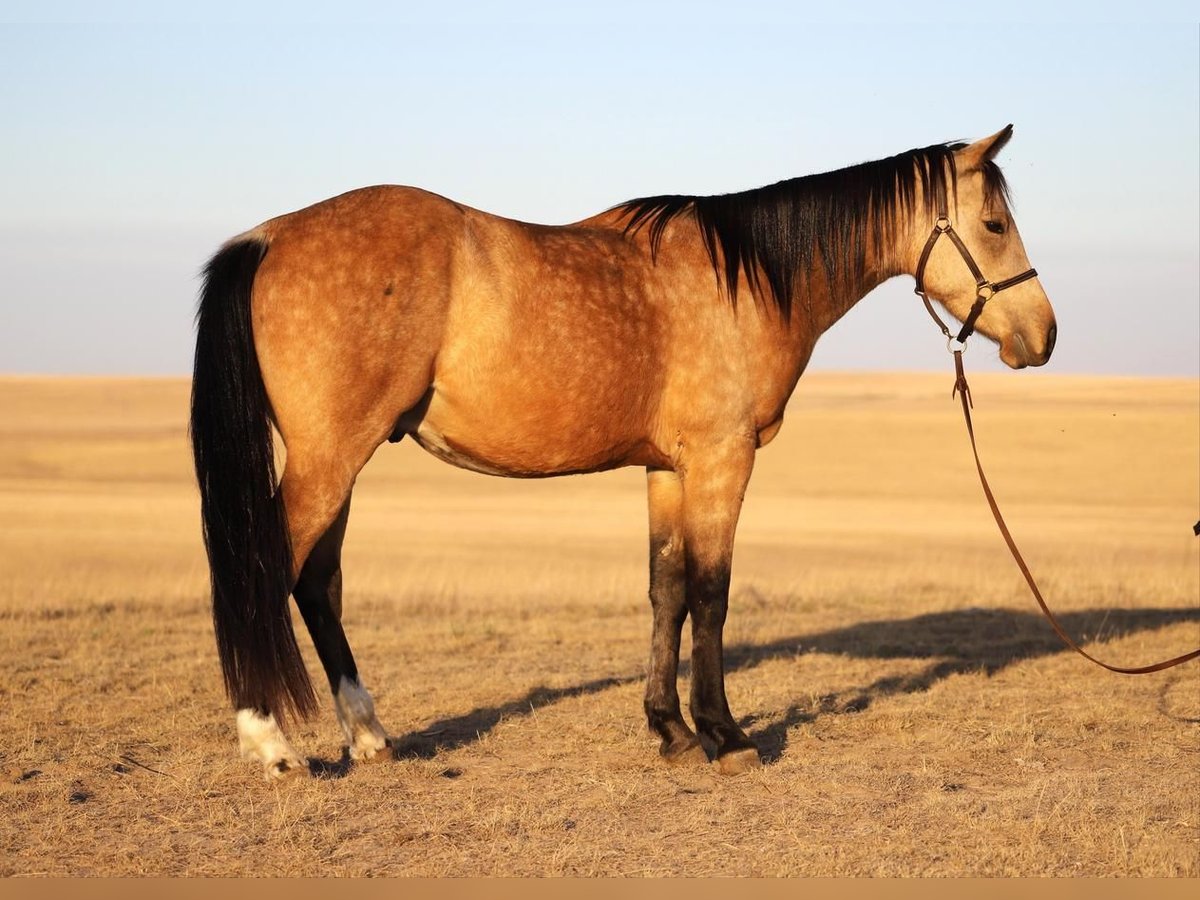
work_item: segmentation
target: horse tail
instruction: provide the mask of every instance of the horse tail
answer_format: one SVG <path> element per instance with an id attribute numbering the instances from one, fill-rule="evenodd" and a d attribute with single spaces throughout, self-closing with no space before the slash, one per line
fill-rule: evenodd
<path id="1" fill-rule="evenodd" d="M 201 503 L 202 528 L 210 568 L 214 628 L 227 693 L 237 709 L 252 708 L 263 714 L 306 716 L 315 709 L 316 699 L 293 632 L 289 607 L 293 557 L 282 495 L 277 486 L 269 402 L 263 382 L 252 333 L 251 300 L 253 281 L 269 246 L 261 237 L 244 237 L 229 242 L 207 263 L 197 315 L 197 338 L 192 388 L 190 430 Z"/>

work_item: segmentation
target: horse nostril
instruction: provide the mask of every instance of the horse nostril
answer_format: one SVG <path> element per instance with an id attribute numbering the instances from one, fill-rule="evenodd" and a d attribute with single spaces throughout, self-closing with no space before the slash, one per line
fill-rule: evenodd
<path id="1" fill-rule="evenodd" d="M 1056 324 L 1052 324 L 1047 334 L 1045 352 L 1045 359 L 1049 359 L 1054 349 L 1057 335 L 1057 328 Z"/>

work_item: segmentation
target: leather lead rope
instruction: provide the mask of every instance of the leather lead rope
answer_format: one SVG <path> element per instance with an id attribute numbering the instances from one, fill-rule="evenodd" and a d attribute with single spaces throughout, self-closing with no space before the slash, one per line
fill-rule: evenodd
<path id="1" fill-rule="evenodd" d="M 973 403 L 963 367 L 962 356 L 966 340 L 973 332 L 975 323 L 986 304 L 996 293 L 1035 277 L 1037 273 L 1032 268 L 1016 276 L 994 283 L 987 280 L 946 216 L 942 214 L 938 218 L 920 256 L 916 274 L 916 294 L 921 297 L 927 310 L 947 339 L 955 361 L 956 378 L 952 394 L 960 399 L 978 476 L 993 517 L 1010 552 L 1038 604 L 1057 635 L 1067 646 L 1098 666 L 1115 673 L 1132 675 L 1147 674 L 1170 668 L 1200 657 L 1200 648 L 1174 658 L 1146 666 L 1134 667 L 1113 666 L 1094 657 L 1081 648 L 1064 629 L 1047 605 L 1005 522 L 989 485 L 980 460 L 970 411 Z M 976 282 L 977 297 L 958 335 L 954 336 L 934 310 L 924 289 L 924 271 L 935 244 L 942 234 L 946 234 L 959 252 Z M 1200 535 L 1200 522 L 1196 532 Z"/>
<path id="2" fill-rule="evenodd" d="M 1200 648 L 1174 658 L 1150 665 L 1135 667 L 1121 667 L 1108 664 L 1094 657 L 1081 648 L 1065 631 L 1047 605 L 1003 518 L 985 475 L 978 452 L 970 410 L 972 405 L 969 386 L 966 381 L 962 360 L 962 350 L 954 350 L 953 354 L 955 359 L 956 379 L 952 394 L 959 396 L 978 474 L 988 505 L 1011 554 L 1042 611 L 1061 640 L 1069 647 L 1090 661 L 1114 673 L 1136 675 L 1161 671 L 1200 657 Z"/>

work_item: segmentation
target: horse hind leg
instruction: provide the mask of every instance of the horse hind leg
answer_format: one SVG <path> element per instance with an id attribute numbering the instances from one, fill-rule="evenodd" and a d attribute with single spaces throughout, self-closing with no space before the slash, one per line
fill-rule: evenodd
<path id="1" fill-rule="evenodd" d="M 310 557 L 326 532 L 334 531 L 329 544 L 336 544 L 337 552 L 330 554 L 326 546 L 318 556 L 297 600 L 307 624 L 311 614 L 319 626 L 313 636 L 326 671 L 353 672 L 345 694 L 360 712 L 371 704 L 369 697 L 357 682 L 357 674 L 337 616 L 333 615 L 330 591 L 336 572 L 340 572 L 340 545 L 346 522 L 335 525 L 348 511 L 348 501 L 354 478 L 374 448 L 349 461 L 331 453 L 318 453 L 292 445 L 280 485 L 287 522 L 292 556 L 291 584 L 295 592 Z M 248 706 L 238 709 L 237 718 L 240 751 L 244 757 L 260 762 L 269 780 L 309 769 L 291 746 L 270 709 Z M 340 586 L 335 600 L 340 607 Z M 337 561 L 331 569 L 329 559 Z M 318 588 L 323 579 L 329 583 Z"/>
<path id="2" fill-rule="evenodd" d="M 302 568 L 293 593 L 313 641 L 330 686 L 339 723 L 346 737 L 350 759 L 357 761 L 370 760 L 388 745 L 387 733 L 376 716 L 372 697 L 362 684 L 353 655 L 341 623 L 342 599 L 341 549 L 349 516 L 350 500 L 348 496 L 337 516 L 313 548 Z"/>

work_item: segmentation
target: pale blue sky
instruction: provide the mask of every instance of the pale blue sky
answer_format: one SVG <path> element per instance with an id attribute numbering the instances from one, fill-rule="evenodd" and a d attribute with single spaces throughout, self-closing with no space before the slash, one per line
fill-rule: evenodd
<path id="1" fill-rule="evenodd" d="M 106 4 L 103 24 L 88 3 L 39 5 L 40 25 L 11 3 L 0 8 L 0 192 L 0 372 L 187 373 L 197 272 L 220 241 L 266 218 L 357 186 L 385 182 L 419 185 L 481 209 L 538 222 L 569 222 L 633 196 L 665 192 L 720 193 L 871 159 L 942 140 L 981 137 L 1013 121 L 1017 135 L 1001 159 L 1016 195 L 1018 223 L 1059 318 L 1059 347 L 1048 371 L 1200 375 L 1200 32 L 1189 4 L 1138 7 L 1155 21 L 1120 21 L 1120 7 L 1091 3 L 1085 13 L 1033 21 L 1036 4 L 1004 4 L 1022 22 L 896 21 L 898 5 L 863 4 L 835 21 L 806 21 L 796 5 L 691 3 L 650 5 L 611 2 L 592 9 L 549 4 L 451 5 L 434 17 L 339 4 L 340 24 L 327 21 L 318 4 L 260 4 L 182 21 L 149 4 Z M 812 365 L 819 368 L 941 369 L 945 351 L 905 277 L 877 290 L 822 340 Z M 999 369 L 994 349 L 977 340 L 971 366 Z"/>

